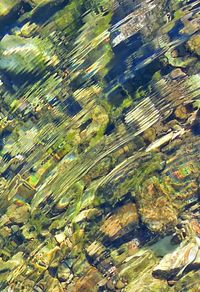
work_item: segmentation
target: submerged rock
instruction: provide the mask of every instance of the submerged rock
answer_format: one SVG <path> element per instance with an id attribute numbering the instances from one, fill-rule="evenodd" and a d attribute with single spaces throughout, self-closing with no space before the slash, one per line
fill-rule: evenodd
<path id="1" fill-rule="evenodd" d="M 76 292 L 77 291 L 92 291 L 97 292 L 98 290 L 98 284 L 103 278 L 103 277 L 98 271 L 98 270 L 92 267 L 88 270 L 88 271 L 86 275 L 77 280 L 77 281 L 74 288 Z"/>
<path id="2" fill-rule="evenodd" d="M 30 208 L 28 204 L 25 204 L 21 206 L 17 206 L 17 204 L 12 204 L 14 205 L 9 206 L 7 210 L 7 216 L 8 216 L 10 221 L 16 223 L 26 223 L 28 220 L 30 216 Z"/>
<path id="3" fill-rule="evenodd" d="M 62 281 L 66 281 L 70 278 L 71 274 L 71 272 L 68 266 L 66 265 L 68 264 L 62 263 L 61 263 L 58 268 L 58 278 L 62 283 Z"/>
<path id="4" fill-rule="evenodd" d="M 0 5 L 0 94 L 1 98 L 0 121 L 0 173 L 0 291 L 10 292 L 14 291 L 91 292 L 95 291 L 178 292 L 198 290 L 199 262 L 199 173 L 200 169 L 199 122 L 199 58 L 198 41 L 199 15 L 195 1 L 158 0 L 148 1 L 45 0 L 1 0 Z M 189 236 L 187 222 L 193 225 Z"/>
<path id="5" fill-rule="evenodd" d="M 192 36 L 190 40 L 188 42 L 188 46 L 190 50 L 198 55 L 200 55 L 200 36 L 199 34 L 195 34 L 197 35 Z"/>
<path id="6" fill-rule="evenodd" d="M 17 76 L 19 74 L 31 74 L 36 75 L 40 74 L 46 70 L 46 65 L 51 64 L 53 59 L 49 52 L 49 45 L 47 41 L 36 38 L 25 38 L 17 36 L 11 35 L 6 35 L 0 42 L 0 49 L 1 53 L 0 60 L 0 69 L 4 72 L 11 73 Z"/>
<path id="7" fill-rule="evenodd" d="M 120 208 L 112 215 L 107 219 L 104 222 L 100 229 L 100 230 L 104 235 L 108 236 L 110 240 L 114 240 L 128 233 L 132 230 L 137 227 L 139 220 L 137 209 L 135 204 L 130 203 L 126 205 L 125 205 Z"/>
<path id="8" fill-rule="evenodd" d="M 175 69 L 170 73 L 171 78 L 173 79 L 182 78 L 187 76 L 188 75 L 179 68 Z"/>
<path id="9" fill-rule="evenodd" d="M 5 17 L 7 16 L 18 9 L 19 7 L 20 2 L 21 4 L 21 0 L 13 0 L 9 1 L 5 0 L 2 0 L 0 3 L 0 21 Z"/>
<path id="10" fill-rule="evenodd" d="M 200 243 L 200 238 L 198 233 L 197 235 L 197 222 L 192 220 L 190 224 L 187 220 L 185 229 L 186 237 L 180 245 L 171 253 L 165 255 L 160 262 L 159 265 L 154 268 L 153 275 L 158 278 L 171 280 L 169 279 L 178 278 L 182 276 L 184 272 L 188 269 L 196 268 L 200 266 L 200 249 L 199 251 Z"/>
<path id="11" fill-rule="evenodd" d="M 128 284 L 125 288 L 125 291 L 131 292 L 132 291 L 136 291 L 140 292 L 147 291 L 165 291 L 167 292 L 169 288 L 167 283 L 161 280 L 155 279 L 152 278 L 152 271 L 157 262 L 157 260 L 153 253 L 149 251 L 141 250 L 134 255 L 127 259 L 127 263 L 123 265 L 121 270 L 120 275 Z"/>

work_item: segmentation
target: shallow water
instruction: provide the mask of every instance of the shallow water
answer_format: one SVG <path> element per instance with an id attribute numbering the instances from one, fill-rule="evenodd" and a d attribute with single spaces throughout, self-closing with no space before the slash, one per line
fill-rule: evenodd
<path id="1" fill-rule="evenodd" d="M 78 0 L 64 1 L 16 0 L 12 2 L 3 0 L 0 6 L 0 94 L 1 98 L 0 119 L 1 133 L 0 138 L 0 214 L 0 291 L 7 291 L 160 291 L 199 291 L 200 242 L 199 184 L 200 154 L 200 119 L 199 115 L 200 101 L 200 34 L 200 9 L 198 1 L 164 0 L 146 1 L 114 0 L 110 1 Z"/>

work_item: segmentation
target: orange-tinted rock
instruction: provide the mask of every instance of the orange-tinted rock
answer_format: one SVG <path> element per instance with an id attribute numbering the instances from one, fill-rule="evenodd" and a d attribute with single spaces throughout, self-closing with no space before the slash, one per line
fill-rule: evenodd
<path id="1" fill-rule="evenodd" d="M 127 203 L 129 204 L 125 205 L 117 210 L 115 214 L 111 215 L 103 224 L 100 230 L 106 235 L 113 240 L 117 238 L 122 236 L 131 230 L 134 226 L 138 224 L 138 215 L 136 207 L 136 205 L 132 203 Z"/>
<path id="2" fill-rule="evenodd" d="M 85 250 L 87 250 L 87 254 L 92 257 L 92 256 L 97 255 L 99 256 L 100 255 L 104 252 L 105 248 L 102 244 L 103 243 L 97 242 L 99 241 L 95 241 Z"/>
<path id="3" fill-rule="evenodd" d="M 173 70 L 170 75 L 172 79 L 181 78 L 186 76 L 186 73 L 181 70 L 180 68 L 177 68 Z"/>
<path id="4" fill-rule="evenodd" d="M 86 275 L 79 279 L 78 280 L 75 285 L 73 292 L 94 292 L 98 291 L 98 284 L 103 278 L 102 274 L 100 273 L 99 272 L 96 268 L 92 267 L 88 270 L 88 271 Z"/>

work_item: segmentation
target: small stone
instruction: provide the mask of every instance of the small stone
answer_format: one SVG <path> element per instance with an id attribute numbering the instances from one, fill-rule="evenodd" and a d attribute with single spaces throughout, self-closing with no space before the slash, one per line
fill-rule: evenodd
<path id="1" fill-rule="evenodd" d="M 19 226 L 17 225 L 12 225 L 11 229 L 13 233 L 17 233 L 15 232 L 19 231 Z"/>
<path id="2" fill-rule="evenodd" d="M 51 231 L 55 229 L 58 230 L 63 228 L 66 224 L 66 220 L 62 219 L 58 220 L 53 221 L 49 228 L 50 232 Z"/>
<path id="3" fill-rule="evenodd" d="M 148 128 L 148 129 L 144 131 L 143 135 L 144 139 L 150 142 L 151 142 L 155 141 L 156 137 L 156 132 L 155 128 L 151 127 L 153 128 Z"/>
<path id="4" fill-rule="evenodd" d="M 56 209 L 61 211 L 65 209 L 69 206 L 70 201 L 69 198 L 64 197 L 60 199 L 56 206 Z"/>
<path id="5" fill-rule="evenodd" d="M 186 73 L 181 70 L 180 68 L 177 68 L 173 70 L 170 74 L 171 78 L 174 79 L 181 78 L 186 76 Z"/>
<path id="6" fill-rule="evenodd" d="M 175 114 L 177 118 L 182 119 L 186 119 L 188 117 L 188 113 L 186 107 L 183 105 L 181 105 L 177 107 L 175 111 Z"/>
<path id="7" fill-rule="evenodd" d="M 176 282 L 175 280 L 168 280 L 167 282 L 170 287 L 174 286 Z"/>
<path id="8" fill-rule="evenodd" d="M 69 268 L 66 263 L 62 263 L 58 268 L 58 278 L 59 280 L 64 282 L 65 281 L 70 277 L 71 273 L 70 269 Z"/>
<path id="9" fill-rule="evenodd" d="M 65 240 L 66 237 L 64 233 L 58 233 L 60 234 L 56 234 L 55 237 L 56 241 L 60 244 L 61 243 Z"/>
<path id="10" fill-rule="evenodd" d="M 118 289 L 122 289 L 126 286 L 125 285 L 121 280 L 118 280 L 115 286 L 117 290 Z"/>
<path id="11" fill-rule="evenodd" d="M 40 233 L 41 236 L 46 237 L 46 238 L 50 236 L 50 234 L 49 230 L 42 230 Z"/>
<path id="12" fill-rule="evenodd" d="M 177 50 L 173 50 L 171 53 L 172 58 L 177 58 L 178 56 L 178 51 Z"/>
<path id="13" fill-rule="evenodd" d="M 107 288 L 113 291 L 115 291 L 115 288 L 113 283 L 110 279 L 107 283 Z"/>
<path id="14" fill-rule="evenodd" d="M 79 213 L 74 220 L 75 224 L 76 223 L 86 220 L 91 219 L 91 218 L 100 214 L 100 211 L 98 209 L 94 208 L 91 209 L 85 210 L 84 210 Z"/>
<path id="15" fill-rule="evenodd" d="M 103 243 L 97 242 L 99 241 L 95 241 L 89 246 L 88 246 L 86 250 L 88 255 L 91 257 L 93 257 L 95 254 L 96 256 L 102 254 L 104 252 L 105 248 L 102 244 Z"/>
<path id="16" fill-rule="evenodd" d="M 98 284 L 98 287 L 104 287 L 107 283 L 108 280 L 105 278 L 103 279 L 99 282 L 98 282 L 97 286 Z"/>

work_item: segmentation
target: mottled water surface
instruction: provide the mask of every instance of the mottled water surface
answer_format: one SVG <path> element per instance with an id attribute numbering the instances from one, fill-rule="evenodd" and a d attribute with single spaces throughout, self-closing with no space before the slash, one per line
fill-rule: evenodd
<path id="1" fill-rule="evenodd" d="M 200 1 L 173 0 L 0 0 L 0 9 L 0 183 L 0 291 L 5 292 L 66 292 L 126 291 L 131 292 L 200 292 L 200 210 L 199 206 L 200 160 Z"/>

